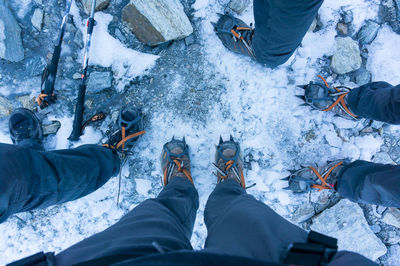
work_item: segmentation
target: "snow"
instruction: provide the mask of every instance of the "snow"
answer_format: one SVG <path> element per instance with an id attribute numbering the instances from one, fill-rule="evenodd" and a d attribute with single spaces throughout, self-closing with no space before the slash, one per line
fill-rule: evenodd
<path id="1" fill-rule="evenodd" d="M 392 84 L 392 85 L 396 85 L 400 83 L 400 76 L 398 70 L 400 67 L 400 62 L 398 59 L 400 56 L 400 49 L 397 48 L 400 42 L 400 35 L 396 34 L 392 30 L 389 26 L 385 25 L 380 30 L 374 42 L 370 45 L 368 49 L 370 54 L 368 59 L 367 66 L 368 70 L 373 74 L 373 80 L 378 81 L 385 81 Z"/>
<path id="2" fill-rule="evenodd" d="M 79 200 L 41 210 L 18 214 L 0 225 L 0 265 L 43 250 L 59 252 L 77 242 L 110 226 L 146 198 L 155 197 L 162 190 L 159 157 L 163 144 L 173 137 L 186 137 L 192 161 L 192 174 L 200 199 L 200 207 L 191 241 L 194 249 L 202 249 L 207 232 L 203 220 L 204 207 L 216 181 L 212 173 L 211 163 L 214 158 L 215 147 L 220 135 L 227 140 L 230 133 L 240 142 L 244 156 L 252 154 L 251 168 L 245 171 L 247 185 L 257 184 L 247 191 L 285 217 L 290 217 L 295 205 L 308 201 L 308 195 L 296 195 L 283 189 L 287 184 L 279 179 L 288 175 L 290 170 L 309 164 L 323 164 L 327 161 L 346 158 L 370 160 L 383 143 L 382 138 L 368 135 L 353 137 L 351 132 L 362 129 L 362 122 L 355 122 L 335 117 L 330 113 L 312 111 L 307 107 L 299 106 L 302 101 L 294 96 L 300 92 L 296 84 L 305 84 L 316 78 L 317 60 L 324 56 L 331 56 L 334 50 L 335 29 L 341 6 L 353 12 L 356 31 L 365 19 L 376 18 L 379 0 L 325 1 L 319 12 L 324 28 L 316 33 L 308 32 L 301 46 L 285 65 L 272 70 L 264 67 L 249 59 L 229 52 L 221 43 L 213 31 L 210 22 L 218 19 L 216 12 L 223 13 L 223 8 L 217 0 L 197 0 L 193 7 L 196 11 L 195 16 L 202 19 L 200 31 L 201 45 L 209 71 L 216 74 L 216 78 L 224 84 L 219 103 L 208 106 L 210 111 L 205 124 L 199 124 L 197 117 L 178 119 L 174 111 L 163 107 L 150 114 L 145 134 L 137 143 L 132 160 L 138 163 L 133 166 L 127 163 L 122 171 L 121 206 L 115 204 L 119 177 L 113 177 L 99 190 Z M 93 35 L 90 63 L 112 68 L 120 90 L 128 79 L 144 73 L 157 63 L 157 56 L 140 53 L 127 48 L 109 34 L 107 28 L 112 19 L 111 15 L 97 11 L 95 17 L 98 22 Z M 370 47 L 368 66 L 375 80 L 380 79 L 395 83 L 400 81 L 395 71 L 399 68 L 397 44 L 400 37 L 384 26 Z M 49 117 L 60 121 L 62 125 L 56 136 L 52 137 L 46 145 L 47 149 L 63 149 L 90 143 L 101 143 L 102 133 L 89 126 L 80 141 L 72 146 L 67 139 L 72 129 L 72 117 L 60 117 Z M 174 102 L 180 97 L 183 79 L 177 75 L 172 77 L 167 100 Z M 0 141 L 10 143 L 6 121 L 0 123 Z M 247 22 L 254 21 L 250 6 L 240 18 Z M 17 86 L 12 84 L 7 87 L 0 87 L 0 94 L 7 95 Z M 71 12 L 77 21 L 83 21 L 74 2 Z M 18 90 L 28 90 L 31 83 L 26 82 Z M 398 133 L 400 128 L 391 126 L 390 130 Z M 314 137 L 306 139 L 308 133 Z M 81 25 L 82 33 L 87 32 Z"/>

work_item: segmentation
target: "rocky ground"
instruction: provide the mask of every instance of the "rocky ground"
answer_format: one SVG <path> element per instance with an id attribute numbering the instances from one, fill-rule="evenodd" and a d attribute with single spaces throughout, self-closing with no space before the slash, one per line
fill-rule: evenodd
<path id="1" fill-rule="evenodd" d="M 57 103 L 43 110 L 36 110 L 34 99 L 40 91 L 40 75 L 52 52 L 65 6 L 65 1 L 51 0 L 0 0 L 0 142 L 10 142 L 7 133 L 7 119 L 12 109 L 21 106 L 38 111 L 45 124 L 47 149 L 69 148 L 84 143 L 102 143 L 121 106 L 131 104 L 141 107 L 146 115 L 146 134 L 139 142 L 123 171 L 123 186 L 120 206 L 115 205 L 118 179 L 114 178 L 95 193 L 77 201 L 41 210 L 15 215 L 0 226 L 3 234 L 0 238 L 0 264 L 40 251 L 59 251 L 84 238 L 109 226 L 144 199 L 156 196 L 161 189 L 158 155 L 164 142 L 173 136 L 186 136 L 191 148 L 194 179 L 200 195 L 200 207 L 192 240 L 193 246 L 198 249 L 203 246 L 206 232 L 203 221 L 204 206 L 212 187 L 210 162 L 213 156 L 213 145 L 221 134 L 225 137 L 232 133 L 243 145 L 248 184 L 257 183 L 248 191 L 286 218 L 308 230 L 313 229 L 339 238 L 339 248 L 356 251 L 384 265 L 399 265 L 400 249 L 400 210 L 353 203 L 331 192 L 298 195 L 282 190 L 287 184 L 278 180 L 288 175 L 288 170 L 295 169 L 304 164 L 322 164 L 329 160 L 348 158 L 369 160 L 381 163 L 400 164 L 399 127 L 363 120 L 354 122 L 299 106 L 301 102 L 295 97 L 297 84 L 306 84 L 320 74 L 336 85 L 359 86 L 371 81 L 383 80 L 392 83 L 400 83 L 397 72 L 399 52 L 396 45 L 400 39 L 400 2 L 396 0 L 359 0 L 350 2 L 342 0 L 324 4 L 301 46 L 285 65 L 273 70 L 266 69 L 249 59 L 232 54 L 221 45 L 212 30 L 210 21 L 217 21 L 216 12 L 240 13 L 245 22 L 253 22 L 251 1 L 205 0 L 181 0 L 182 15 L 175 17 L 186 27 L 175 30 L 176 35 L 172 37 L 165 32 L 155 34 L 149 43 L 164 42 L 155 46 L 144 45 L 142 41 L 148 37 L 137 31 L 124 13 L 130 0 L 98 0 L 97 26 L 94 32 L 85 107 L 86 118 L 100 111 L 107 113 L 106 119 L 87 128 L 79 143 L 69 143 L 66 139 L 70 133 L 80 74 L 85 30 L 83 25 L 88 1 L 73 4 L 64 42 L 56 84 Z"/>

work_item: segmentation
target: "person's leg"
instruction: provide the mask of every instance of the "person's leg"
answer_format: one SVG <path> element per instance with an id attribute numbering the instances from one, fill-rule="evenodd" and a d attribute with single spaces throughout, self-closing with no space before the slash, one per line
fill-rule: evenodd
<path id="1" fill-rule="evenodd" d="M 254 0 L 255 33 L 252 41 L 252 45 L 257 61 L 269 67 L 275 67 L 284 63 L 288 60 L 295 50 L 300 44 L 302 40 L 317 14 L 318 11 L 324 0 Z"/>
<path id="2" fill-rule="evenodd" d="M 346 98 L 349 108 L 357 115 L 363 118 L 371 119 L 381 121 L 392 124 L 400 124 L 400 85 L 395 86 L 395 87 L 388 83 L 384 82 L 372 82 L 351 90 Z"/>
<path id="3" fill-rule="evenodd" d="M 218 184 L 210 196 L 207 203 L 205 211 L 205 223 L 208 230 L 208 235 L 205 245 L 205 251 L 248 257 L 273 262 L 279 262 L 288 245 L 294 242 L 306 242 L 307 238 L 307 232 L 284 219 L 263 203 L 257 200 L 252 196 L 247 194 L 245 190 L 235 180 L 227 180 Z"/>
<path id="4" fill-rule="evenodd" d="M 358 160 L 348 165 L 344 166 L 339 175 L 339 177 L 335 188 L 340 195 L 351 200 L 359 203 L 363 203 L 379 205 L 390 207 L 395 207 L 400 208 L 400 165 L 387 165 Z"/>
<path id="5" fill-rule="evenodd" d="M 109 178 L 118 173 L 120 165 L 120 160 L 117 154 L 110 149 L 95 145 L 85 145 L 74 149 L 50 151 L 40 151 L 16 145 L 0 144 L 0 222 L 4 221 L 11 215 L 15 213 L 31 210 L 37 208 L 44 208 L 51 205 L 65 202 L 77 199 L 91 193 L 100 187 L 109 180 Z"/>
<path id="6" fill-rule="evenodd" d="M 104 231 L 82 241 L 56 255 L 56 265 L 72 264 L 84 262 L 100 260 L 100 258 L 103 265 L 106 257 L 109 264 L 124 259 L 132 258 L 176 250 L 191 249 L 190 239 L 194 224 L 197 210 L 199 205 L 197 192 L 193 184 L 187 179 L 180 177 L 174 177 L 161 192 L 157 198 L 146 200 L 126 215 L 118 222 Z"/>

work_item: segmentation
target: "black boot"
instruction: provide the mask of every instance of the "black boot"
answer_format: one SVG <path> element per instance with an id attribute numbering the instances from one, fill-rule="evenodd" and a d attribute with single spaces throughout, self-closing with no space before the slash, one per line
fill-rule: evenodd
<path id="1" fill-rule="evenodd" d="M 254 30 L 241 20 L 229 14 L 221 15 L 219 13 L 220 17 L 217 23 L 212 23 L 212 24 L 217 35 L 222 42 L 225 47 L 232 51 L 236 53 L 243 54 L 255 59 L 255 55 L 252 46 L 252 39 L 254 34 Z"/>
<path id="2" fill-rule="evenodd" d="M 118 154 L 124 157 L 132 148 L 139 137 L 145 133 L 143 124 L 143 116 L 140 110 L 136 109 L 137 108 L 125 107 L 121 112 L 118 120 L 112 131 L 106 144 L 102 145 L 112 149 L 118 152 Z"/>
<path id="3" fill-rule="evenodd" d="M 42 126 L 40 121 L 33 112 L 27 109 L 23 108 L 16 108 L 9 118 L 9 129 L 11 138 L 14 144 L 39 150 L 43 150 L 42 139 L 43 141 L 43 135 Z"/>

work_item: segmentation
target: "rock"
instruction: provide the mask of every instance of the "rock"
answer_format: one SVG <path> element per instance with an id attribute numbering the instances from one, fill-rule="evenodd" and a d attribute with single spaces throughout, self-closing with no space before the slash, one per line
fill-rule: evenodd
<path id="1" fill-rule="evenodd" d="M 379 18 L 382 22 L 387 22 L 392 28 L 396 33 L 400 34 L 400 4 L 398 0 L 382 0 L 381 3 L 378 14 Z"/>
<path id="2" fill-rule="evenodd" d="M 88 80 L 88 84 L 87 86 L 88 92 L 95 93 L 97 93 L 105 89 L 111 88 L 112 84 L 112 80 L 113 76 L 111 72 L 109 71 L 107 72 L 94 72 L 90 73 Z"/>
<path id="3" fill-rule="evenodd" d="M 390 244 L 391 245 L 400 243 L 400 234 L 396 233 L 396 231 L 390 231 L 387 233 L 387 237 L 382 240 L 385 241 L 386 244 Z"/>
<path id="4" fill-rule="evenodd" d="M 96 6 L 95 11 L 99 11 L 103 10 L 107 8 L 110 2 L 110 0 L 97 0 L 96 2 Z M 80 0 L 83 5 L 84 9 L 84 11 L 88 14 L 89 14 L 91 10 L 91 6 L 92 0 Z"/>
<path id="5" fill-rule="evenodd" d="M 400 265 L 400 245 L 394 245 L 389 247 L 387 254 L 386 254 L 380 258 L 381 265 Z"/>
<path id="6" fill-rule="evenodd" d="M 385 215 L 384 216 L 382 220 L 385 223 L 389 225 L 391 225 L 400 229 L 400 210 L 396 208 L 389 208 Z"/>
<path id="7" fill-rule="evenodd" d="M 38 8 L 36 8 L 33 15 L 31 19 L 31 22 L 34 28 L 35 28 L 39 31 L 41 31 L 43 22 L 44 13 L 42 9 Z"/>
<path id="8" fill-rule="evenodd" d="M 21 96 L 17 97 L 17 100 L 21 103 L 23 107 L 32 111 L 36 108 L 37 104 L 35 98 L 36 97 L 32 97 L 29 95 L 23 95 L 25 96 Z"/>
<path id="9" fill-rule="evenodd" d="M 193 29 L 188 18 L 184 12 L 183 6 L 179 0 L 166 0 L 162 1 L 154 0 L 131 0 L 129 4 L 124 7 L 122 11 L 122 17 L 124 21 L 139 40 L 151 46 L 154 46 L 168 41 L 181 39 L 190 35 L 193 31 Z"/>
<path id="10" fill-rule="evenodd" d="M 376 163 L 387 164 L 391 164 L 396 165 L 396 164 L 387 153 L 383 152 L 380 152 L 375 154 L 372 160 L 372 162 Z"/>
<path id="11" fill-rule="evenodd" d="M 347 24 L 339 22 L 340 23 L 338 23 L 336 28 L 339 34 L 343 35 L 347 35 L 348 33 L 348 28 Z"/>
<path id="12" fill-rule="evenodd" d="M 371 20 L 367 20 L 363 25 L 359 31 L 357 35 L 357 39 L 358 39 L 360 44 L 362 45 L 369 44 L 375 39 L 379 30 L 380 26 L 377 22 Z"/>
<path id="13" fill-rule="evenodd" d="M 338 238 L 339 250 L 347 250 L 359 253 L 364 256 L 372 260 L 375 260 L 386 253 L 386 247 L 381 241 L 371 230 L 365 219 L 362 209 L 356 204 L 346 199 L 342 199 L 334 206 L 324 211 L 319 215 L 312 219 L 313 224 L 310 226 L 312 230 L 328 235 L 332 237 Z"/>
<path id="14" fill-rule="evenodd" d="M 294 223 L 300 223 L 305 221 L 309 219 L 315 214 L 315 210 L 313 206 L 310 204 L 306 203 L 306 204 L 301 205 L 294 213 L 292 217 L 289 219 Z"/>
<path id="15" fill-rule="evenodd" d="M 3 117 L 9 116 L 11 113 L 13 109 L 13 107 L 10 101 L 4 97 L 3 98 L 0 94 L 0 118 Z"/>
<path id="16" fill-rule="evenodd" d="M 43 5 L 43 4 L 42 0 L 35 0 L 35 3 L 39 5 Z"/>
<path id="17" fill-rule="evenodd" d="M 361 86 L 370 82 L 371 82 L 372 76 L 372 74 L 367 70 L 363 68 L 361 68 L 355 72 L 355 80 L 357 84 L 357 85 Z"/>
<path id="18" fill-rule="evenodd" d="M 13 14 L 4 0 L 0 0 L 0 58 L 13 62 L 18 62 L 24 59 L 24 49 L 22 45 L 21 33 L 21 29 Z"/>
<path id="19" fill-rule="evenodd" d="M 56 134 L 61 126 L 61 123 L 59 121 L 53 120 L 55 121 L 51 121 L 51 124 L 42 125 L 43 133 L 44 137 L 45 136 L 52 134 Z"/>
<path id="20" fill-rule="evenodd" d="M 360 50 L 357 42 L 352 39 L 353 38 L 347 37 L 343 38 L 339 36 L 336 40 L 336 50 L 332 58 L 331 67 L 334 72 L 338 74 L 345 74 L 356 70 L 361 67 L 362 60 L 360 54 Z"/>
<path id="21" fill-rule="evenodd" d="M 186 46 L 190 46 L 191 45 L 195 42 L 195 39 L 192 33 L 191 35 L 187 36 L 189 37 L 186 37 L 184 41 L 185 41 Z"/>
<path id="22" fill-rule="evenodd" d="M 370 228 L 375 234 L 380 232 L 382 230 L 380 226 L 376 224 L 374 224 L 370 226 Z"/>
<path id="23" fill-rule="evenodd" d="M 126 40 L 126 39 L 122 33 L 118 28 L 116 28 L 114 33 L 117 38 L 122 42 L 125 42 Z"/>
<path id="24" fill-rule="evenodd" d="M 81 78 L 81 74 L 79 73 L 74 73 L 72 77 L 74 79 L 80 79 Z"/>
<path id="25" fill-rule="evenodd" d="M 241 14 L 246 8 L 249 4 L 249 0 L 231 0 L 228 5 L 229 8 L 238 14 Z"/>
<path id="26" fill-rule="evenodd" d="M 375 129 L 379 129 L 382 128 L 385 123 L 385 122 L 378 121 L 374 120 L 371 125 L 371 127 Z"/>
<path id="27" fill-rule="evenodd" d="M 316 28 L 318 23 L 317 18 L 315 18 L 310 26 L 308 30 L 308 32 L 314 32 L 314 31 Z"/>

